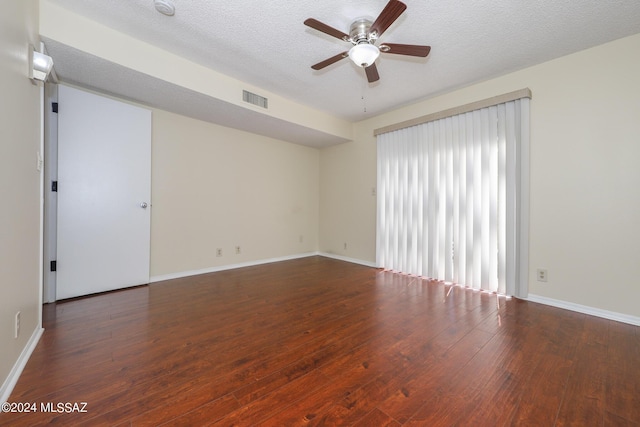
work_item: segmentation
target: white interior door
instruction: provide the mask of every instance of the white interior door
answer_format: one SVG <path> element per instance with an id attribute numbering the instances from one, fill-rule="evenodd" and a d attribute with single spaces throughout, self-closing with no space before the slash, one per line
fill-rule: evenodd
<path id="1" fill-rule="evenodd" d="M 63 299 L 148 283 L 149 279 L 150 237 L 151 137 L 151 111 L 73 88 L 60 85 L 58 96 L 58 191 L 57 240 L 57 275 L 56 298 Z"/>

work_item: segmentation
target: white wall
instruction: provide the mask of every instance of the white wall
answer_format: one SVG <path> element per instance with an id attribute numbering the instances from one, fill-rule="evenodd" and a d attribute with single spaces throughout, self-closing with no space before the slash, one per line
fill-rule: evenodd
<path id="1" fill-rule="evenodd" d="M 39 306 L 40 194 L 40 174 L 36 169 L 36 157 L 40 142 L 40 89 L 28 79 L 28 44 L 38 46 L 38 9 L 36 1 L 20 0 L 11 0 L 2 2 L 3 9 L 0 15 L 0 90 L 2 94 L 0 105 L 0 331 L 0 383 L 5 381 L 14 367 L 30 338 L 39 327 Z M 18 339 L 14 339 L 14 318 L 17 311 L 21 311 L 21 331 Z"/>
<path id="2" fill-rule="evenodd" d="M 317 149 L 301 146 L 231 129 L 159 110 L 153 110 L 152 154 L 152 198 L 151 277 L 209 269 L 222 266 L 297 255 L 318 250 L 319 170 L 319 153 Z M 223 248 L 223 257 L 216 257 L 216 248 Z M 235 246 L 241 246 L 241 254 L 235 254 Z"/>
<path id="3" fill-rule="evenodd" d="M 349 256 L 371 262 L 375 261 L 375 202 L 370 196 L 376 172 L 373 129 L 526 87 L 532 89 L 531 118 L 530 270 L 529 292 L 539 296 L 633 316 L 640 316 L 640 265 L 638 245 L 640 240 L 640 89 L 640 34 L 480 83 L 355 124 L 355 142 L 325 149 L 321 152 L 321 251 L 341 253 L 344 240 L 360 242 L 349 246 Z M 535 268 L 548 269 L 549 281 L 545 283 L 535 281 Z"/>

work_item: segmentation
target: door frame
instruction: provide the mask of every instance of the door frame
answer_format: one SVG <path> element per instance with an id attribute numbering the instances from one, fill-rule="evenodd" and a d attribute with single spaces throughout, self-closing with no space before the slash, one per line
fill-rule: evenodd
<path id="1" fill-rule="evenodd" d="M 51 262 L 57 258 L 57 193 L 52 191 L 52 183 L 57 180 L 58 121 L 57 114 L 53 112 L 52 104 L 58 101 L 58 85 L 54 83 L 45 83 L 44 88 L 44 97 L 43 114 L 44 128 L 43 135 L 44 151 L 43 198 L 44 209 L 43 218 L 43 255 L 41 264 L 42 272 L 43 288 L 42 303 L 51 303 L 56 301 L 56 273 L 51 271 Z"/>

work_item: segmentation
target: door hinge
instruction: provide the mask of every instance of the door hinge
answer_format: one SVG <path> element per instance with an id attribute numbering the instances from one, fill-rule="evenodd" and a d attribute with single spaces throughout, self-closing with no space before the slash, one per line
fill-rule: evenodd
<path id="1" fill-rule="evenodd" d="M 56 272 L 57 270 L 57 261 L 55 260 L 51 261 L 50 262 L 50 271 L 52 272 Z"/>
<path id="2" fill-rule="evenodd" d="M 52 102 L 52 112 L 54 113 L 58 113 L 58 102 Z"/>
<path id="3" fill-rule="evenodd" d="M 58 190 L 58 182 L 56 181 L 52 181 L 51 187 L 51 191 L 53 192 L 57 192 Z"/>

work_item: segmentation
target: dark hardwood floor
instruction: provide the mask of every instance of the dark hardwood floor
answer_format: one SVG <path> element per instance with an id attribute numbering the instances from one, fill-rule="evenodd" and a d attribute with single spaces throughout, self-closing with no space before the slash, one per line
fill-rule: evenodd
<path id="1" fill-rule="evenodd" d="M 321 257 L 301 259 L 175 280 L 44 306 L 45 331 L 12 394 L 10 402 L 36 403 L 38 413 L 0 413 L 0 425 L 151 425 L 199 426 L 204 425 L 313 426 L 318 425 L 405 426 L 636 426 L 640 424 L 640 328 L 520 300 L 511 300 Z M 86 413 L 41 413 L 42 404 L 87 402 Z"/>

